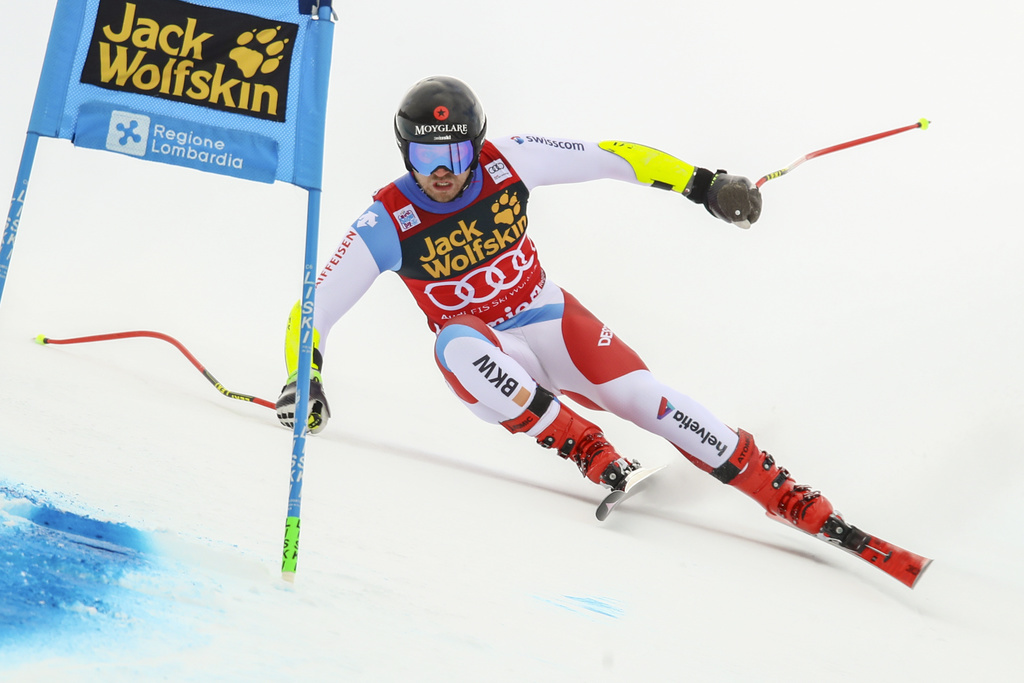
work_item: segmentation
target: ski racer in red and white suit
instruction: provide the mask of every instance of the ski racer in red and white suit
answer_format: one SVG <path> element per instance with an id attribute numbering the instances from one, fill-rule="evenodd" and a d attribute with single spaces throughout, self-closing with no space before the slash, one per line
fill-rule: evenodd
<path id="1" fill-rule="evenodd" d="M 609 411 L 668 441 L 697 466 L 757 500 L 770 514 L 813 534 L 819 531 L 833 510 L 826 499 L 796 482 L 742 430 L 734 431 L 695 400 L 658 380 L 635 352 L 576 299 L 546 275 L 527 227 L 530 192 L 540 186 L 610 179 L 679 191 L 725 221 L 747 227 L 760 216 L 760 195 L 748 179 L 698 168 L 653 149 L 616 140 L 601 143 L 532 136 L 510 136 L 484 142 L 485 123 L 466 166 L 467 142 L 446 144 L 451 135 L 438 135 L 442 142 L 402 147 L 410 172 L 374 194 L 374 202 L 355 222 L 318 278 L 313 318 L 315 351 L 308 424 L 313 433 L 323 428 L 330 413 L 319 375 L 330 330 L 381 274 L 393 270 L 407 286 L 436 334 L 435 359 L 449 386 L 473 413 L 514 433 L 523 432 L 575 463 L 588 479 L 618 489 L 639 464 L 618 454 L 598 427 L 557 398 L 568 397 L 584 407 Z M 300 313 L 295 306 L 285 342 L 289 379 L 278 402 L 278 416 L 287 427 L 293 424 Z M 439 123 L 418 126 L 409 137 L 432 131 L 465 133 L 466 126 L 458 124 L 459 102 L 441 99 L 419 107 Z M 435 168 L 432 161 L 414 175 L 414 149 L 432 160 L 437 152 L 445 153 L 444 165 Z M 476 108 L 475 97 L 461 81 L 440 77 L 442 89 L 468 93 Z M 450 180 L 466 178 L 462 192 L 440 201 L 428 195 L 454 189 Z"/>
<path id="2" fill-rule="evenodd" d="M 607 410 L 661 436 L 712 469 L 722 464 L 735 448 L 738 436 L 701 405 L 657 380 L 634 351 L 575 299 L 547 276 L 528 230 L 528 198 L 535 187 L 608 178 L 637 183 L 630 163 L 590 142 L 515 135 L 484 144 L 479 164 L 462 196 L 449 203 L 434 202 L 406 175 L 376 193 L 374 204 L 357 220 L 318 279 L 314 326 L 320 333 L 319 351 L 324 354 L 327 333 L 382 272 L 396 271 L 415 298 L 438 337 L 435 349 L 438 365 L 452 389 L 478 417 L 497 424 L 520 416 L 539 385 L 588 407 Z M 538 422 L 532 429 L 537 433 L 548 425 Z"/>

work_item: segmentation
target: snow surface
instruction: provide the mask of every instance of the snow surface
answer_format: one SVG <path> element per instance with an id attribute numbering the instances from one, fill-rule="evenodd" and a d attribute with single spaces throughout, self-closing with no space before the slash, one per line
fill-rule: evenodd
<path id="1" fill-rule="evenodd" d="M 535 1 L 441 5 L 338 2 L 321 251 L 325 258 L 371 194 L 401 171 L 389 120 L 404 89 L 423 75 L 452 72 L 474 85 L 489 111 L 491 133 L 625 139 L 657 146 L 700 165 L 760 177 L 811 151 L 928 117 L 933 126 L 817 159 L 764 186 L 764 218 L 750 231 L 728 228 L 678 196 L 612 182 L 540 189 L 532 195 L 531 231 L 552 277 L 588 304 L 664 378 L 752 434 L 800 479 L 822 489 L 852 523 L 936 560 L 913 592 L 855 558 L 766 519 L 752 502 L 698 472 L 660 441 L 611 416 L 596 416 L 620 451 L 652 464 L 672 464 L 647 491 L 602 525 L 593 518 L 600 491 L 551 454 L 476 420 L 453 399 L 431 362 L 431 335 L 397 278 L 385 277 L 334 331 L 325 377 L 335 416 L 326 432 L 308 443 L 297 582 L 279 578 L 292 439 L 266 408 L 224 398 L 172 346 L 150 339 L 45 348 L 32 340 L 151 328 L 179 338 L 227 388 L 273 400 L 283 382 L 282 335 L 287 312 L 300 290 L 306 195 L 286 185 L 268 187 L 77 148 L 64 141 L 42 141 L 0 310 L 0 535 L 6 596 L 0 603 L 0 679 L 7 681 L 267 680 L 348 681 L 1019 681 L 1024 567 L 1022 457 L 1024 236 L 1015 172 L 1024 147 L 1019 124 L 1022 4 L 990 1 L 938 13 L 918 3 L 724 3 Z M 12 188 L 54 3 L 8 3 L 2 24 L 0 188 Z M 42 512 L 108 523 L 103 542 L 29 521 Z"/>

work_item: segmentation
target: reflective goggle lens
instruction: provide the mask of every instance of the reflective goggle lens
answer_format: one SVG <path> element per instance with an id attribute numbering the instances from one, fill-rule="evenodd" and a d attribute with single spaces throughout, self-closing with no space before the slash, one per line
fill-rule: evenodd
<path id="1" fill-rule="evenodd" d="M 409 142 L 409 158 L 410 164 L 418 173 L 429 176 L 439 167 L 443 167 L 455 174 L 460 174 L 470 169 L 474 160 L 474 150 L 472 141 L 464 141 L 459 143 L 445 144 L 428 144 Z"/>

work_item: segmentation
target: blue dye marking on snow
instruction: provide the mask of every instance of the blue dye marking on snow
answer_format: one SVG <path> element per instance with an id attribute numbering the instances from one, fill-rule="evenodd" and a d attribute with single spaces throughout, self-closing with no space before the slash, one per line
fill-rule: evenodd
<path id="1" fill-rule="evenodd" d="M 104 522 L 60 510 L 6 487 L 0 486 L 0 645 L 9 644 L 14 640 L 29 637 L 41 631 L 70 625 L 75 622 L 118 619 L 126 590 L 118 585 L 127 572 L 144 570 L 148 563 L 145 556 L 148 546 L 145 534 L 126 525 Z"/>
<path id="2" fill-rule="evenodd" d="M 105 657 L 104 651 L 128 646 L 133 648 L 169 638 L 179 641 L 191 639 L 178 619 L 189 615 L 174 598 L 186 588 L 155 552 L 151 535 L 124 524 L 106 522 L 59 509 L 37 496 L 0 483 L 0 670 L 45 654 L 58 656 Z"/>
<path id="3" fill-rule="evenodd" d="M 542 601 L 571 612 L 582 614 L 588 612 L 612 618 L 618 618 L 623 617 L 625 610 L 616 599 L 571 596 L 567 595 L 555 600 L 538 597 Z"/>
<path id="4" fill-rule="evenodd" d="M 616 618 L 620 617 L 624 614 L 624 610 L 617 604 L 617 601 L 605 598 L 592 598 L 586 597 L 564 596 L 567 600 L 581 608 L 601 615 Z"/>

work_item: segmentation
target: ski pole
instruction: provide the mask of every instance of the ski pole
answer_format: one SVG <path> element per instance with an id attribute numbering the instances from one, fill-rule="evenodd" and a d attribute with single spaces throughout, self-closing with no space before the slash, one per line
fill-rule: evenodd
<path id="1" fill-rule="evenodd" d="M 755 183 L 758 189 L 767 181 L 784 175 L 810 159 L 877 140 L 900 133 L 918 128 L 927 129 L 931 121 L 923 118 L 913 124 L 828 147 L 812 152 L 798 159 L 783 169 L 767 174 Z"/>
<path id="2" fill-rule="evenodd" d="M 34 340 L 41 345 L 55 344 L 59 345 L 85 343 L 131 338 L 148 337 L 165 341 L 175 346 L 203 375 L 220 393 L 230 398 L 253 403 L 276 410 L 275 403 L 259 398 L 230 391 L 223 386 L 179 341 L 165 334 L 151 331 L 130 331 L 124 332 L 64 339 L 52 339 L 40 334 Z"/>

